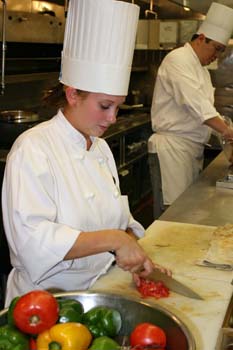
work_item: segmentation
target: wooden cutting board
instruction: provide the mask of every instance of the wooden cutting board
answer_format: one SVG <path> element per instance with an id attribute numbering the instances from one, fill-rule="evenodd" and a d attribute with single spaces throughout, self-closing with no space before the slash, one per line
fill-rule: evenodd
<path id="1" fill-rule="evenodd" d="M 202 259 L 208 250 L 212 235 L 216 227 L 212 226 L 198 225 L 161 221 L 156 221 L 147 229 L 145 237 L 140 240 L 140 243 L 154 262 L 156 262 L 169 268 L 173 271 L 174 276 L 177 275 L 205 278 L 222 281 L 231 282 L 233 277 L 233 273 L 228 271 L 221 271 L 207 267 L 201 267 L 197 265 L 198 260 Z"/>
<path id="2" fill-rule="evenodd" d="M 172 292 L 168 298 L 161 299 L 147 298 L 149 302 L 162 305 L 183 321 L 190 330 L 195 338 L 197 350 L 214 350 L 220 328 L 221 328 L 226 310 L 232 294 L 232 286 L 230 282 L 232 279 L 232 272 L 220 271 L 205 267 L 196 266 L 195 261 L 201 257 L 208 248 L 211 237 L 215 227 L 161 221 L 157 220 L 147 230 L 144 238 L 140 239 L 140 243 L 154 261 L 171 269 L 174 277 L 194 290 L 205 299 L 202 301 L 188 298 Z M 96 291 L 107 292 L 139 298 L 140 296 L 135 287 L 130 273 L 126 272 L 115 266 L 96 282 L 91 289 Z"/>

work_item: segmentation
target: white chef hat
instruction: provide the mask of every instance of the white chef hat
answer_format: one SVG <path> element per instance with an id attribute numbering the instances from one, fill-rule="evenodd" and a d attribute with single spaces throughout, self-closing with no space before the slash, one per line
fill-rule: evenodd
<path id="1" fill-rule="evenodd" d="M 203 33 L 206 37 L 223 44 L 223 45 L 227 45 L 232 33 L 233 29 L 233 9 L 229 7 L 219 3 L 213 2 L 210 7 L 208 11 L 205 19 L 198 29 L 197 34 Z"/>
<path id="2" fill-rule="evenodd" d="M 139 13 L 139 7 L 133 4 L 120 1 L 110 0 L 70 0 L 66 24 L 62 56 L 61 74 L 59 79 L 64 84 L 82 90 L 109 94 L 114 95 L 127 95 L 134 49 Z"/>

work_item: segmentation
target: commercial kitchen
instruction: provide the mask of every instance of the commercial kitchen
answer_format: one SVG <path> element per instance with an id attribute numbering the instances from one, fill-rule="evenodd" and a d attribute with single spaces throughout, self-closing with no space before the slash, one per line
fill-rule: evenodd
<path id="1" fill-rule="evenodd" d="M 159 299 L 141 299 L 131 280 L 131 275 L 115 266 L 95 283 L 90 291 L 93 295 L 109 293 L 116 295 L 114 303 L 125 306 L 125 302 L 131 305 L 132 298 L 138 302 L 129 306 L 140 314 L 145 312 L 139 307 L 154 308 L 174 323 L 175 332 L 166 349 L 187 350 L 215 350 L 233 349 L 233 328 L 232 269 L 228 270 L 200 266 L 199 262 L 204 257 L 216 227 L 233 223 L 232 209 L 233 205 L 233 177 L 232 168 L 227 157 L 227 151 L 221 143 L 217 135 L 212 135 L 209 142 L 205 147 L 204 169 L 197 181 L 192 185 L 157 219 L 153 220 L 153 204 L 151 183 L 149 174 L 147 140 L 152 133 L 150 111 L 155 78 L 158 67 L 167 53 L 189 41 L 203 19 L 212 1 L 208 0 L 136 0 L 131 2 L 141 6 L 128 97 L 119 110 L 117 122 L 108 129 L 104 136 L 114 155 L 120 179 L 121 192 L 128 196 L 131 210 L 134 216 L 146 229 L 146 236 L 139 241 L 152 259 L 172 270 L 175 278 L 201 295 L 202 300 L 193 299 L 171 292 L 169 298 Z M 37 1 L 33 0 L 2 0 L 0 12 L 1 41 L 2 41 L 0 113 L 0 177 L 2 182 L 7 154 L 16 138 L 24 131 L 52 117 L 56 112 L 54 108 L 49 109 L 41 104 L 42 96 L 56 84 L 59 76 L 61 52 L 68 4 L 66 0 Z M 219 113 L 233 120 L 233 38 L 217 63 L 209 65 L 209 70 L 215 90 L 215 106 Z M 0 304 L 2 309 L 7 276 L 11 268 L 1 213 L 0 218 Z M 233 8 L 233 1 L 228 1 L 227 5 Z"/>

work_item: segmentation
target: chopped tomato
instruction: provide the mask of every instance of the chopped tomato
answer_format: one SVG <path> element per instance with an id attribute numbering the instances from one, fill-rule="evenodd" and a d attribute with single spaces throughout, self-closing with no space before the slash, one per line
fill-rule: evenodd
<path id="1" fill-rule="evenodd" d="M 155 282 L 153 281 L 141 278 L 140 279 L 140 284 L 137 288 L 137 289 L 140 293 L 142 297 L 147 297 L 151 296 L 156 298 L 157 299 L 167 297 L 169 296 L 169 290 L 164 284 L 162 281 Z"/>

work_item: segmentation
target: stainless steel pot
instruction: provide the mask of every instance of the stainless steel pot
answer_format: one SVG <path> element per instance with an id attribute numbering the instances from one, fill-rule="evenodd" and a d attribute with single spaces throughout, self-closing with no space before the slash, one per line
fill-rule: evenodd
<path id="1" fill-rule="evenodd" d="M 23 132 L 35 125 L 41 121 L 39 115 L 34 112 L 30 111 L 18 110 L 8 110 L 4 111 L 0 111 L 0 148 L 4 148 L 9 149 L 12 145 L 16 138 Z"/>
<path id="2" fill-rule="evenodd" d="M 130 333 L 137 324 L 143 322 L 150 322 L 160 327 L 165 331 L 167 338 L 166 350 L 196 350 L 195 342 L 192 335 L 189 330 L 181 320 L 179 319 L 171 312 L 159 305 L 155 305 L 141 299 L 125 297 L 119 295 L 107 293 L 99 293 L 94 291 L 92 292 L 77 292 L 55 293 L 56 298 L 62 297 L 63 298 L 80 300 L 79 301 L 83 304 L 85 312 L 93 307 L 102 305 L 115 308 L 121 313 L 122 319 L 122 325 L 119 336 L 116 339 L 121 345 L 124 338 L 124 346 L 130 345 L 127 340 Z M 0 312 L 0 325 L 4 324 L 6 320 L 7 309 Z"/>
<path id="3" fill-rule="evenodd" d="M 38 114 L 35 113 L 30 111 L 20 110 L 8 110 L 4 111 L 1 111 L 0 114 L 0 122 L 9 123 L 33 123 L 39 120 L 39 118 Z"/>

